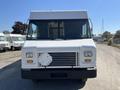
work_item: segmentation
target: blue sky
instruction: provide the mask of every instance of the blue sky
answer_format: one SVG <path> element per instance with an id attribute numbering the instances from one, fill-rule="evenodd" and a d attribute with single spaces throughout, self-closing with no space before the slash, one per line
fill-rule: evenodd
<path id="1" fill-rule="evenodd" d="M 102 28 L 101 30 L 102 24 L 102 17 L 104 20 L 104 31 L 106 30 L 112 32 L 113 34 L 116 30 L 120 29 L 120 0 L 1 0 L 0 3 L 0 32 L 4 31 L 2 30 L 7 30 L 11 31 L 13 29 L 11 28 L 15 21 L 19 21 L 26 22 L 29 16 L 30 11 L 33 10 L 84 10 L 88 11 L 89 16 L 91 19 L 93 23 L 94 27 L 94 33 L 98 34 L 99 33 L 103 32 Z"/>

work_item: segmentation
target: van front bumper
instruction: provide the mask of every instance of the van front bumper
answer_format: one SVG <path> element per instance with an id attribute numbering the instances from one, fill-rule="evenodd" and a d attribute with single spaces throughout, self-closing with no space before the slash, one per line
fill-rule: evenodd
<path id="1" fill-rule="evenodd" d="M 9 47 L 0 47 L 0 51 L 10 50 L 9 49 Z"/>
<path id="2" fill-rule="evenodd" d="M 20 50 L 22 47 L 23 46 L 14 46 L 14 48 Z"/>
<path id="3" fill-rule="evenodd" d="M 78 68 L 66 68 L 62 69 L 58 68 L 60 69 L 56 68 L 58 69 L 28 69 L 30 70 L 26 69 L 21 69 L 21 72 L 22 78 L 27 79 L 75 79 L 90 78 L 95 78 L 97 75 L 97 70 L 96 69 L 90 70 Z"/>
<path id="4" fill-rule="evenodd" d="M 2 47 L 0 47 L 0 50 L 4 50 L 4 48 Z"/>

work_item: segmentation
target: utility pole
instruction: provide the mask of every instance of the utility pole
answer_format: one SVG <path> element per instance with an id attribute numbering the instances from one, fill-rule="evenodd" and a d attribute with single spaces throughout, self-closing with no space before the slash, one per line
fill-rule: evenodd
<path id="1" fill-rule="evenodd" d="M 102 17 L 102 24 L 101 31 L 101 35 L 104 31 L 104 19 Z"/>

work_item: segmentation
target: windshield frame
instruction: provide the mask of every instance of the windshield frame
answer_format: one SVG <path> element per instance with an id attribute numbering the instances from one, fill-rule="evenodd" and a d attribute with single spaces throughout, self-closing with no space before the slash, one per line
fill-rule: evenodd
<path id="1" fill-rule="evenodd" d="M 72 38 L 75 39 L 81 39 L 92 38 L 92 32 L 90 28 L 89 21 L 88 19 L 69 19 L 72 21 L 76 20 L 77 22 L 77 20 L 84 21 L 85 22 L 87 26 L 86 27 L 86 36 L 78 38 Z M 40 21 L 40 22 L 44 21 L 42 22 L 47 21 L 55 21 L 59 22 L 62 21 L 66 21 L 64 20 L 30 20 L 29 23 L 28 27 L 27 32 L 26 40 L 44 40 L 46 39 L 40 39 L 36 38 L 38 39 L 34 38 L 30 38 L 28 37 L 29 35 L 31 22 Z M 58 39 L 65 39 L 65 40 L 70 38 L 55 38 Z M 47 38 L 46 40 L 55 40 L 56 39 L 51 39 Z M 64 31 L 63 34 L 65 34 Z M 70 20 L 65 20 L 68 21 Z M 71 37 L 70 39 L 72 39 Z M 83 31 L 82 30 L 82 32 L 83 32 Z"/>
<path id="2" fill-rule="evenodd" d="M 24 37 L 12 37 L 10 38 L 14 41 L 24 41 Z M 22 40 L 19 40 L 20 39 Z"/>

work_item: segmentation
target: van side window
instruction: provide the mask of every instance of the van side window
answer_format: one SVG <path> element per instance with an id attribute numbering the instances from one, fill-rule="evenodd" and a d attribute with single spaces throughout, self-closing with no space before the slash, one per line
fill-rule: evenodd
<path id="1" fill-rule="evenodd" d="M 82 27 L 82 37 L 87 37 L 87 25 L 85 23 Z"/>
<path id="2" fill-rule="evenodd" d="M 28 38 L 31 38 L 36 39 L 37 37 L 37 26 L 36 25 L 32 23 L 31 25 L 30 23 L 30 28 L 28 29 L 31 29 L 27 32 L 29 32 Z"/>

